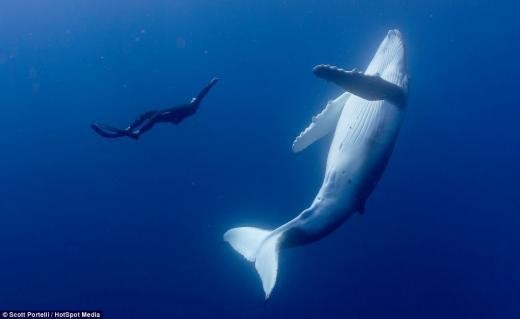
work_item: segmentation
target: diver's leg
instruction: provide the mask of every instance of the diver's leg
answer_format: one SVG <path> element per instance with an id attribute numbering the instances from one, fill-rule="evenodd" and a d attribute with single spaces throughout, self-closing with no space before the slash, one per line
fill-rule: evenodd
<path id="1" fill-rule="evenodd" d="M 140 126 L 141 125 L 147 120 L 148 120 L 158 113 L 158 112 L 154 110 L 152 111 L 148 111 L 144 113 L 143 113 L 126 128 L 128 130 L 133 130 Z"/>
<path id="2" fill-rule="evenodd" d="M 132 122 L 127 128 L 123 130 L 119 130 L 121 134 L 137 140 L 138 139 L 140 134 L 138 133 L 143 129 L 135 129 L 137 128 L 147 121 L 148 121 L 158 113 L 158 112 L 154 110 L 152 111 L 148 111 L 139 115 L 139 117 Z M 145 127 L 148 124 L 144 124 Z"/>
<path id="3" fill-rule="evenodd" d="M 216 78 L 211 79 L 211 80 L 208 85 L 207 85 L 198 93 L 196 97 L 195 97 L 191 100 L 191 104 L 195 104 L 198 105 L 210 90 L 219 80 L 219 79 L 215 77 Z"/>
<path id="4" fill-rule="evenodd" d="M 138 129 L 133 130 L 131 131 L 135 138 L 137 138 L 149 130 L 157 123 L 157 119 L 159 118 L 160 114 L 161 113 L 156 113 L 156 114 L 149 118 L 144 120 L 141 124 L 143 125 Z"/>

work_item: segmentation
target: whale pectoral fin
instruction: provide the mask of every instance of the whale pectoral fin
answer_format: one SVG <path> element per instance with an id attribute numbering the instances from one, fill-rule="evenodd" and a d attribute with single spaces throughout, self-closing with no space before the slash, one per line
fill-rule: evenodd
<path id="1" fill-rule="evenodd" d="M 350 93 L 346 92 L 334 100 L 329 102 L 323 110 L 313 118 L 311 124 L 295 138 L 291 149 L 295 152 L 299 152 L 306 148 L 317 140 L 323 137 L 329 133 L 335 128 L 342 110 L 346 102 L 351 95 Z"/>
<path id="2" fill-rule="evenodd" d="M 372 101 L 379 100 L 386 100 L 398 106 L 402 106 L 406 105 L 406 91 L 397 85 L 383 79 L 379 74 L 369 75 L 356 70 L 349 71 L 329 65 L 318 65 L 313 68 L 313 73 L 320 78 L 333 82 L 345 90 L 364 99 Z"/>

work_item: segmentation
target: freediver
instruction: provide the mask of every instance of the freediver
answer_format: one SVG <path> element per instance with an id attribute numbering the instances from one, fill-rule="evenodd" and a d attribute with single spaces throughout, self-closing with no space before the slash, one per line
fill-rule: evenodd
<path id="1" fill-rule="evenodd" d="M 165 109 L 148 111 L 142 114 L 125 129 L 120 129 L 106 125 L 97 123 L 91 124 L 92 129 L 101 136 L 107 138 L 116 138 L 126 136 L 136 140 L 143 134 L 152 128 L 157 123 L 169 123 L 178 124 L 186 118 L 196 113 L 203 99 L 210 90 L 219 80 L 218 78 L 213 78 L 189 103 L 181 104 Z"/>

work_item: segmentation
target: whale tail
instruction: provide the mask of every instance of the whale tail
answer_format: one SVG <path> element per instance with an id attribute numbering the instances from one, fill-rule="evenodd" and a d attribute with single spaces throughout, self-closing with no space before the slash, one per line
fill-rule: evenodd
<path id="1" fill-rule="evenodd" d="M 268 300 L 276 282 L 278 266 L 278 259 L 281 237 L 282 234 L 267 230 L 251 227 L 240 227 L 228 230 L 224 235 L 224 240 L 230 244 L 233 248 L 249 261 L 253 262 L 262 282 L 263 289 L 265 293 L 265 300 Z"/>

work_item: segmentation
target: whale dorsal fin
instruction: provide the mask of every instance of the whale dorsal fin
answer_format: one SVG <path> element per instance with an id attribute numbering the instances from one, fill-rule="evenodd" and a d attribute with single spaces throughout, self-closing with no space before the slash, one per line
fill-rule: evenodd
<path id="1" fill-rule="evenodd" d="M 335 128 L 342 110 L 346 102 L 351 95 L 349 92 L 345 92 L 333 101 L 329 101 L 324 109 L 317 115 L 313 117 L 311 124 L 293 141 L 292 150 L 295 152 L 299 152 L 306 148 L 317 140 L 323 137 L 329 133 Z"/>

